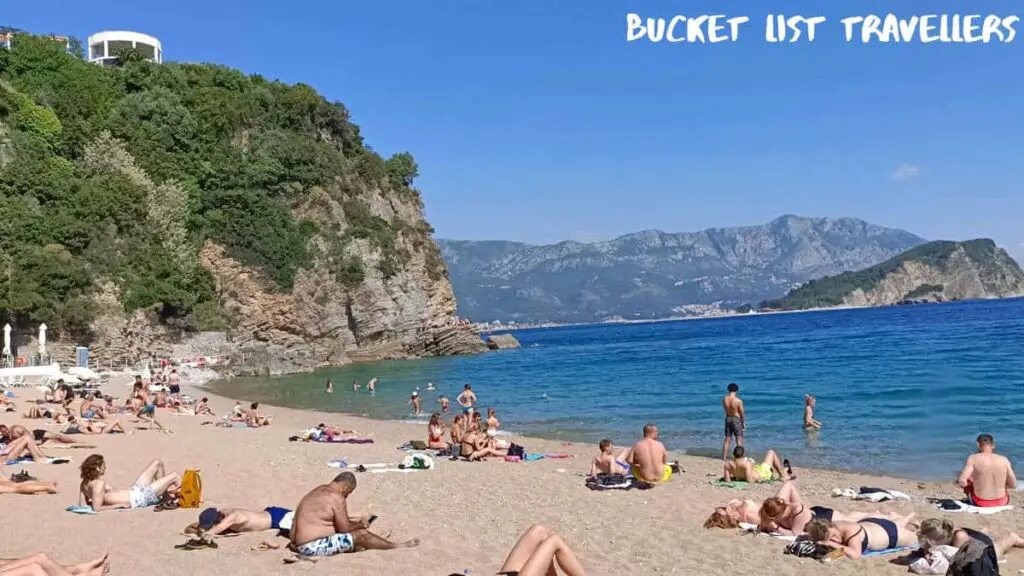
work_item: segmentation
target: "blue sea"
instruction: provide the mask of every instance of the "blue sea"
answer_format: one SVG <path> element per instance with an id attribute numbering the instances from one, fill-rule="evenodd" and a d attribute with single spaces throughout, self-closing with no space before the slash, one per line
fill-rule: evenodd
<path id="1" fill-rule="evenodd" d="M 357 414 L 422 424 L 444 393 L 453 402 L 463 385 L 471 382 L 482 407 L 494 407 L 505 428 L 522 434 L 594 443 L 606 437 L 623 446 L 638 438 L 644 423 L 655 422 L 667 447 L 687 453 L 720 457 L 723 429 L 721 400 L 730 381 L 738 384 L 747 409 L 747 450 L 774 449 L 795 465 L 870 472 L 928 480 L 954 478 L 979 432 L 994 434 L 998 450 L 1014 459 L 1024 455 L 1024 423 L 1019 412 L 1024 403 L 1024 299 L 748 316 L 638 324 L 581 326 L 515 331 L 523 348 L 472 356 L 379 362 L 277 378 L 236 379 L 212 383 L 212 390 L 225 396 L 291 407 Z M 801 429 L 804 394 L 817 395 L 816 418 L 823 422 L 823 430 L 810 436 Z M 408 398 L 417 387 L 424 398 L 424 415 L 414 420 Z M 375 397 L 364 390 L 367 379 L 380 378 Z M 334 379 L 335 393 L 324 393 L 325 379 Z M 352 390 L 353 379 L 363 386 L 357 393 Z M 424 391 L 430 381 L 438 392 Z"/>

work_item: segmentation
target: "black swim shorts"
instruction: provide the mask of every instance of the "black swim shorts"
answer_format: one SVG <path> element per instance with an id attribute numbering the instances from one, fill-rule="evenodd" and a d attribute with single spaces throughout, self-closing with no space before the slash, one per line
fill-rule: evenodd
<path id="1" fill-rule="evenodd" d="M 737 438 L 743 434 L 743 427 L 740 418 L 735 416 L 727 416 L 725 419 L 725 436 L 727 437 L 732 436 Z"/>

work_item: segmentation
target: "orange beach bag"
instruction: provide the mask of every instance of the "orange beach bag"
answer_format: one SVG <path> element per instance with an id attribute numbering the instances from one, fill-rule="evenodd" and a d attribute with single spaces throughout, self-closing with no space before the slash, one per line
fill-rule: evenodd
<path id="1" fill-rule="evenodd" d="M 179 507 L 184 508 L 198 508 L 202 502 L 202 483 L 199 469 L 187 469 L 183 476 L 179 499 Z"/>

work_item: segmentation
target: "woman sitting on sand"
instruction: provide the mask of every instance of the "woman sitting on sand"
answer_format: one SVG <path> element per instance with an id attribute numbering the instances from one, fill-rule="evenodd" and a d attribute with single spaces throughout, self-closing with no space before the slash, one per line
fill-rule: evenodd
<path id="1" fill-rule="evenodd" d="M 913 515 L 913 514 L 902 517 L 895 517 L 891 519 L 875 517 L 864 518 L 856 522 L 840 521 L 834 523 L 819 517 L 807 523 L 805 530 L 808 538 L 821 545 L 843 550 L 846 556 L 853 559 L 860 558 L 865 552 L 887 550 L 903 546 L 909 546 L 917 543 L 917 533 L 907 526 Z"/>
<path id="2" fill-rule="evenodd" d="M 428 424 L 428 440 L 427 444 L 429 448 L 440 450 L 448 449 L 449 445 L 443 440 L 443 436 L 446 431 L 446 427 L 439 413 L 433 413 Z"/>
<path id="3" fill-rule="evenodd" d="M 100 576 L 109 573 L 108 556 L 107 554 L 91 561 L 69 566 L 61 566 L 44 554 L 40 553 L 31 556 L 15 559 L 0 559 L 0 575 L 23 576 L 44 574 L 50 576 L 78 575 L 85 576 Z"/>
<path id="4" fill-rule="evenodd" d="M 498 572 L 499 575 L 518 576 L 544 576 L 558 573 L 559 568 L 568 576 L 584 576 L 585 572 L 575 555 L 566 543 L 550 529 L 540 525 L 533 525 L 521 536 Z"/>
<path id="5" fill-rule="evenodd" d="M 463 424 L 465 419 L 462 414 L 459 414 L 454 418 L 450 432 L 450 436 L 453 446 L 460 446 L 464 437 Z"/>
<path id="6" fill-rule="evenodd" d="M 95 512 L 114 509 L 134 509 L 157 505 L 165 493 L 174 493 L 180 486 L 181 477 L 176 473 L 166 474 L 162 460 L 154 460 L 137 479 L 130 489 L 114 490 L 103 479 L 106 469 L 104 458 L 97 453 L 86 458 L 80 467 L 81 473 L 80 491 L 86 503 L 92 507 Z"/>

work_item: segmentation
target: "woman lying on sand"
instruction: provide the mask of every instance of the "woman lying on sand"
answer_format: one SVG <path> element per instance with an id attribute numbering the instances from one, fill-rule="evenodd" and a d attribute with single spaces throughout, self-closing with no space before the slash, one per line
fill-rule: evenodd
<path id="1" fill-rule="evenodd" d="M 8 479 L 6 471 L 0 472 L 0 494 L 33 494 L 44 493 L 57 494 L 57 482 L 44 482 L 36 481 L 14 482 Z"/>
<path id="2" fill-rule="evenodd" d="M 548 528 L 540 525 L 533 525 L 523 534 L 513 548 L 498 574 L 506 576 L 543 576 L 557 574 L 558 567 L 568 576 L 584 576 L 584 570 L 568 545 Z"/>
<path id="3" fill-rule="evenodd" d="M 98 576 L 109 572 L 108 555 L 106 554 L 94 560 L 71 566 L 61 566 L 52 560 L 44 554 L 40 554 L 18 559 L 0 559 L 0 576 L 37 576 L 43 574 L 49 576 L 79 575 L 88 576 Z"/>
<path id="4" fill-rule="evenodd" d="M 871 516 L 887 517 L 880 512 L 873 513 L 845 512 L 826 507 L 805 505 L 793 482 L 785 482 L 773 497 L 766 499 L 763 505 L 748 499 L 743 500 L 733 499 L 725 506 L 716 507 L 714 512 L 704 523 L 704 529 L 718 528 L 727 529 L 737 528 L 740 523 L 757 524 L 762 531 L 789 534 L 801 534 L 808 522 L 815 518 L 821 518 L 831 521 L 842 521 L 855 522 Z"/>
<path id="5" fill-rule="evenodd" d="M 73 417 L 71 417 L 63 434 L 86 434 L 90 435 L 101 434 L 126 433 L 120 420 L 106 421 L 77 420 Z"/>
<path id="6" fill-rule="evenodd" d="M 918 539 L 916 531 L 907 526 L 914 514 L 901 517 L 885 518 L 871 517 L 862 519 L 856 522 L 842 521 L 833 523 L 820 517 L 808 522 L 805 528 L 806 534 L 814 541 L 822 545 L 843 550 L 848 558 L 856 559 L 866 552 L 884 550 L 916 544 Z"/>
<path id="7" fill-rule="evenodd" d="M 941 546 L 950 546 L 957 550 L 972 539 L 977 539 L 993 547 L 999 557 L 1003 557 L 1006 553 L 1014 548 L 1024 548 L 1024 539 L 1015 533 L 1010 533 L 997 539 L 985 533 L 967 528 L 956 529 L 952 522 L 946 519 L 930 518 L 921 522 L 917 535 L 918 541 L 922 549 L 926 553 L 933 548 Z"/>
<path id="8" fill-rule="evenodd" d="M 23 435 L 15 439 L 10 436 L 10 431 L 6 425 L 0 425 L 0 441 L 4 446 L 0 451 L 0 456 L 3 456 L 5 460 L 18 460 L 24 457 L 28 457 L 37 462 L 44 461 L 49 457 L 41 451 L 39 447 L 33 440 L 31 435 Z"/>
<path id="9" fill-rule="evenodd" d="M 114 490 L 103 480 L 106 469 L 103 455 L 93 454 L 86 458 L 80 467 L 81 473 L 80 491 L 86 502 L 96 512 L 114 509 L 141 508 L 158 504 L 165 493 L 172 492 L 179 488 L 181 479 L 177 473 L 166 474 L 163 462 L 155 459 L 138 478 L 130 489 Z"/>

